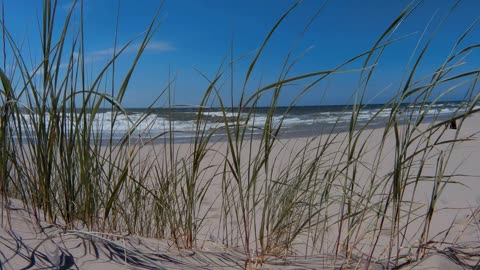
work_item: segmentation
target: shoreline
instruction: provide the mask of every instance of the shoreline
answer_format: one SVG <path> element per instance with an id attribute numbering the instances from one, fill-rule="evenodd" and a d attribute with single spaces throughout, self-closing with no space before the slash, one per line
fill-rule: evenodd
<path id="1" fill-rule="evenodd" d="M 346 106 L 333 106 L 340 111 L 331 112 L 327 110 L 326 112 L 311 110 L 321 108 L 328 108 L 332 106 L 314 106 L 306 110 L 308 117 L 304 119 L 305 115 L 288 114 L 284 120 L 280 136 L 284 138 L 292 138 L 309 137 L 332 133 L 338 133 L 348 130 L 351 111 L 345 110 Z M 144 115 L 148 118 L 143 120 L 147 125 L 141 124 L 130 136 L 130 142 L 140 141 L 150 141 L 155 144 L 163 143 L 162 139 L 169 141 L 169 124 L 173 124 L 173 131 L 175 135 L 174 143 L 192 143 L 195 137 L 194 123 L 177 125 L 177 121 L 191 122 L 191 114 L 195 115 L 196 111 L 187 110 L 189 117 L 183 116 L 170 122 L 164 116 Z M 202 117 L 200 127 L 205 134 L 213 134 L 212 139 L 218 142 L 225 139 L 226 133 L 223 127 L 223 115 L 205 113 Z M 101 140 L 102 144 L 111 142 L 117 143 L 125 139 L 127 131 L 112 133 L 108 130 L 104 130 L 103 120 L 109 122 L 109 117 L 99 115 L 94 122 L 91 132 L 92 140 Z M 358 130 L 369 122 L 367 129 L 382 127 L 388 119 L 388 111 L 383 112 L 373 119 L 369 119 L 381 104 L 376 104 L 371 108 L 360 111 L 355 129 Z M 455 111 L 461 107 L 456 107 L 448 102 L 435 104 L 431 110 L 437 113 L 425 113 L 423 123 L 434 121 L 446 120 L 452 115 L 461 111 Z M 260 120 L 255 121 L 255 117 L 249 122 L 256 127 L 248 129 L 255 129 L 255 138 L 259 138 L 265 119 L 266 108 L 260 108 L 261 114 L 257 116 Z M 22 141 L 35 139 L 24 134 L 34 133 L 29 127 L 28 119 L 32 116 L 26 116 L 27 123 L 23 123 L 19 125 L 26 125 L 22 135 Z M 144 113 L 132 108 L 132 119 L 142 118 Z M 448 113 L 436 111 L 435 106 L 447 106 L 451 106 Z M 413 109 L 407 112 L 406 117 L 414 119 L 419 116 Z M 274 129 L 278 124 L 280 115 L 274 115 Z M 304 106 L 292 108 L 293 113 L 296 109 L 303 110 Z M 155 123 L 161 119 L 161 128 Z M 456 102 L 456 106 L 464 106 L 460 102 Z M 14 138 L 18 142 L 18 137 L 13 133 Z M 323 114 L 328 114 L 328 121 L 324 121 L 327 116 Z M 399 124 L 405 124 L 406 118 Z M 227 113 L 227 118 L 230 119 L 230 113 Z M 250 134 L 252 130 L 248 130 L 246 134 Z M 231 127 L 236 126 L 230 122 Z M 218 113 L 213 107 L 213 112 Z M 119 118 L 124 117 L 120 113 Z M 160 135 L 160 138 L 152 139 Z M 109 115 L 110 112 L 103 112 Z"/>
<path id="2" fill-rule="evenodd" d="M 278 139 L 282 140 L 287 139 L 314 138 L 330 134 L 348 133 L 349 126 L 346 124 L 337 125 L 331 124 L 322 126 L 317 124 L 318 125 L 312 125 L 286 128 L 282 128 L 279 134 Z M 169 144 L 171 139 L 166 135 L 152 140 L 152 136 L 143 136 L 133 135 L 130 140 L 131 145 L 137 142 L 149 142 L 149 144 L 157 145 L 162 144 Z M 378 129 L 384 129 L 385 122 L 376 121 L 369 124 L 365 127 L 362 125 L 367 123 L 358 123 L 354 130 L 358 131 L 361 129 L 367 130 Z M 175 136 L 173 143 L 176 144 L 193 144 L 195 139 L 193 136 Z M 433 122 L 449 120 L 450 116 L 443 115 L 441 116 L 433 116 L 425 118 L 420 125 L 427 125 Z M 249 141 L 250 139 L 257 140 L 261 139 L 262 135 L 259 128 L 252 136 L 251 129 L 245 132 L 244 140 Z M 220 133 L 212 136 L 210 140 L 211 143 L 222 143 L 227 141 L 227 134 L 218 132 Z M 115 144 L 125 139 L 115 138 L 111 141 Z M 399 123 L 399 126 L 403 126 L 407 124 L 406 120 Z M 190 132 L 177 131 L 176 134 L 185 134 Z M 207 130 L 204 135 L 206 136 L 210 135 L 211 130 Z M 102 142 L 109 143 L 109 139 L 102 139 Z"/>

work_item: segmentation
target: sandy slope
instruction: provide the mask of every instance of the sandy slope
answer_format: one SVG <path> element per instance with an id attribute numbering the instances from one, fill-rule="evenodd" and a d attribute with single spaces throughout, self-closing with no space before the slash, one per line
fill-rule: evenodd
<path id="1" fill-rule="evenodd" d="M 10 217 L 10 225 L 5 219 L 5 224 L 0 230 L 0 255 L 1 269 L 241 269 L 245 268 L 244 254 L 234 249 L 229 249 L 207 241 L 202 243 L 201 249 L 187 250 L 180 251 L 171 246 L 171 242 L 164 240 L 158 240 L 126 235 L 114 235 L 83 231 L 65 231 L 50 224 L 37 225 L 24 209 L 18 200 L 10 199 L 7 207 Z M 313 256 L 308 258 L 292 256 L 287 260 L 271 258 L 267 264 L 250 264 L 256 269 L 313 269 L 338 267 L 342 265 L 342 259 L 325 256 Z M 380 266 L 372 265 L 374 269 Z"/>
<path id="2" fill-rule="evenodd" d="M 149 239 L 130 235 L 109 235 L 85 231 L 81 228 L 77 231 L 64 231 L 59 227 L 49 224 L 36 225 L 33 217 L 29 216 L 25 208 L 18 200 L 10 199 L 7 207 L 2 207 L 3 223 L 0 232 L 0 261 L 3 269 L 158 269 L 164 266 L 170 269 L 220 269 L 243 268 L 245 255 L 238 249 L 226 248 L 215 242 L 225 236 L 219 234 L 215 235 L 211 233 L 219 223 L 219 206 L 215 196 L 219 191 L 219 182 L 212 184 L 206 205 L 212 209 L 208 216 L 204 232 L 204 241 L 200 241 L 198 249 L 190 251 L 177 251 L 169 241 Z M 424 260 L 406 265 L 407 268 L 424 269 L 454 269 L 474 265 L 480 258 L 480 211 L 480 140 L 475 132 L 479 130 L 480 116 L 474 116 L 465 121 L 461 135 L 473 135 L 472 139 L 457 146 L 453 152 L 448 169 L 449 173 L 456 173 L 455 181 L 462 183 L 447 186 L 438 204 L 438 209 L 433 218 L 430 235 L 437 235 L 438 242 L 430 242 L 428 253 Z M 338 267 L 342 264 L 341 256 L 336 260 L 328 256 L 315 255 L 307 259 L 301 256 L 290 256 L 286 260 L 271 258 L 264 264 L 255 267 L 266 269 L 320 269 Z M 310 138 L 283 139 L 284 149 L 278 153 L 284 154 L 294 150 L 297 146 L 305 143 Z M 417 197 L 428 199 L 431 189 L 429 184 L 417 190 Z M 383 131 L 379 129 L 366 133 L 371 141 L 380 141 Z M 409 236 L 404 249 L 415 245 L 416 232 L 409 232 Z M 389 149 L 384 149 L 386 164 L 394 157 Z M 187 154 L 189 145 L 177 145 L 179 153 Z M 277 166 L 281 166 L 282 162 L 288 162 L 288 156 L 280 156 Z M 225 144 L 217 144 L 217 151 L 225 151 Z M 213 156 L 212 163 L 218 162 L 221 156 Z M 455 131 L 449 130 L 447 136 L 454 137 Z M 349 266 L 354 267 L 363 266 L 361 262 Z M 432 174 L 436 169 L 432 166 L 428 169 Z M 371 268 L 382 267 L 372 263 Z M 382 169 L 386 171 L 392 169 L 387 167 Z M 387 245 L 380 240 L 379 245 Z M 392 146 L 392 140 L 386 144 Z"/>

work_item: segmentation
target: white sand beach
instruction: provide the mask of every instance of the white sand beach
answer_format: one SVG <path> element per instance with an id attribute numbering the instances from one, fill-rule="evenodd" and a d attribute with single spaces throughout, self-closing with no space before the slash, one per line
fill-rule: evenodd
<path id="1" fill-rule="evenodd" d="M 356 231 L 351 237 L 357 237 L 351 257 L 344 257 L 345 247 L 340 246 L 340 252 L 335 256 L 336 247 L 335 242 L 340 231 L 345 234 L 345 228 L 339 229 L 338 218 L 341 200 L 332 199 L 328 207 L 331 215 L 336 216 L 321 226 L 328 226 L 323 249 L 314 246 L 307 249 L 313 239 L 310 230 L 305 230 L 297 237 L 288 253 L 280 257 L 278 253 L 258 259 L 254 257 L 246 264 L 246 255 L 241 239 L 244 231 L 233 223 L 228 228 L 231 235 L 221 228 L 226 225 L 222 219 L 222 174 L 216 166 L 220 166 L 226 155 L 227 144 L 223 142 L 211 146 L 215 151 L 210 152 L 207 164 L 201 176 L 212 181 L 207 191 L 199 212 L 207 214 L 192 249 L 178 249 L 171 238 L 160 239 L 146 238 L 125 231 L 107 232 L 93 231 L 78 224 L 76 228 L 66 230 L 61 224 L 37 223 L 28 206 L 13 198 L 7 198 L 9 204 L 2 208 L 3 224 L 0 233 L 0 259 L 3 269 L 163 269 L 241 269 L 247 266 L 253 269 L 301 269 L 362 268 L 367 265 L 366 256 L 372 249 L 372 236 L 379 235 L 372 259 L 368 265 L 371 270 L 388 266 L 386 259 L 392 229 L 389 219 L 385 219 L 380 235 L 371 230 L 379 223 L 369 224 L 373 219 L 366 217 L 361 224 L 365 229 L 350 228 Z M 422 218 L 414 219 L 427 211 L 435 181 L 418 183 L 418 187 L 409 186 L 405 190 L 404 198 L 415 202 L 409 227 L 398 238 L 402 243 L 398 251 L 405 269 L 458 269 L 478 263 L 480 251 L 480 171 L 477 164 L 480 159 L 480 139 L 477 134 L 480 116 L 476 115 L 464 120 L 460 134 L 451 129 L 445 130 L 444 140 L 450 140 L 456 136 L 469 139 L 463 142 L 458 142 L 451 154 L 443 175 L 452 175 L 438 199 L 427 236 L 428 242 L 424 243 L 423 256 L 417 259 L 412 251 L 419 244 L 423 227 Z M 382 141 L 383 129 L 366 130 L 363 136 L 368 139 L 362 159 L 364 166 L 356 172 L 363 183 L 357 182 L 354 196 L 366 196 L 372 174 L 368 166 L 373 164 L 379 150 L 376 142 Z M 312 147 L 322 145 L 328 135 L 323 135 L 318 138 L 293 138 L 281 140 L 273 151 L 277 152 L 272 175 L 284 173 L 297 150 L 307 143 Z M 395 158 L 393 134 L 388 134 L 375 181 L 381 180 L 392 171 L 392 165 Z M 422 175 L 435 177 L 439 156 L 448 154 L 448 144 L 442 144 L 432 151 Z M 139 158 L 151 158 L 152 149 L 159 153 L 165 145 L 158 144 L 143 148 Z M 189 155 L 192 148 L 190 144 L 175 144 L 176 156 Z M 258 238 L 255 242 L 257 224 L 250 227 L 252 240 L 249 245 L 251 249 L 258 248 Z M 260 222 L 262 206 L 257 206 L 257 213 L 249 216 L 256 222 Z M 330 147 L 322 156 L 334 155 L 338 148 Z M 250 148 L 242 148 L 247 153 L 259 146 L 258 141 L 254 141 Z M 326 163 L 317 166 L 330 166 L 341 161 L 329 158 L 330 164 Z M 331 192 L 341 194 L 342 186 L 338 184 Z M 341 141 L 348 134 L 342 133 L 334 140 Z M 415 174 L 416 169 L 413 165 L 411 175 Z M 374 195 L 370 204 L 378 200 Z M 379 190 L 378 199 L 384 198 Z M 306 150 L 306 157 L 313 154 Z M 259 194 L 263 184 L 259 182 Z M 406 222 L 403 214 L 400 222 Z M 227 247 L 225 239 L 231 239 Z M 339 184 L 343 178 L 339 175 Z"/>

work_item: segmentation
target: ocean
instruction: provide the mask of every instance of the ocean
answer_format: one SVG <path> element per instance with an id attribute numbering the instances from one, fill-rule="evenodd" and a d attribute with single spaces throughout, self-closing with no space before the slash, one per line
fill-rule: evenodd
<path id="1" fill-rule="evenodd" d="M 169 137 L 172 129 L 175 142 L 186 142 L 198 135 L 196 128 L 199 126 L 214 138 L 220 138 L 225 137 L 225 116 L 230 125 L 239 117 L 243 124 L 250 115 L 250 120 L 245 124 L 250 128 L 248 133 L 260 134 L 267 118 L 269 107 L 258 107 L 254 109 L 247 108 L 238 113 L 238 108 L 228 109 L 225 114 L 218 108 L 203 108 L 199 118 L 199 108 L 156 108 L 152 109 L 138 108 L 130 108 L 122 112 L 113 113 L 110 109 L 99 109 L 92 122 L 92 134 L 98 138 L 98 133 L 103 138 L 121 139 L 129 132 L 131 139 L 144 139 L 148 140 L 154 138 L 158 141 Z M 352 116 L 353 107 L 348 105 L 326 105 L 322 106 L 297 106 L 289 108 L 276 106 L 272 120 L 272 126 L 277 127 L 281 124 L 281 131 L 278 135 L 282 137 L 298 137 L 313 136 L 318 134 L 348 130 Z M 400 108 L 399 117 L 400 121 L 414 120 L 421 114 L 426 116 L 423 122 L 447 118 L 454 114 L 464 111 L 466 106 L 465 102 L 442 102 L 423 106 L 404 104 Z M 382 104 L 362 105 L 357 118 L 357 127 L 362 127 L 368 123 L 368 127 L 377 127 L 383 125 L 391 113 L 391 109 Z M 36 117 L 25 113 L 24 122 L 28 129 L 32 129 Z M 72 117 L 78 117 L 78 113 L 66 117 L 67 121 Z M 86 119 L 90 121 L 91 116 L 88 112 Z M 196 123 L 200 117 L 200 126 Z M 69 122 L 65 126 L 71 126 Z"/>

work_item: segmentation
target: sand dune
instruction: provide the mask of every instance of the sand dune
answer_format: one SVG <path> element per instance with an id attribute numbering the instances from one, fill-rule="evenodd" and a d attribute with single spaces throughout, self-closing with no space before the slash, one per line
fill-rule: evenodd
<path id="1" fill-rule="evenodd" d="M 200 231 L 196 247 L 191 250 L 178 250 L 170 239 L 157 240 L 119 233 L 113 234 L 90 231 L 79 224 L 75 230 L 63 230 L 61 224 L 54 225 L 43 222 L 37 224 L 32 214 L 19 200 L 8 198 L 8 205 L 2 208 L 3 222 L 0 232 L 0 260 L 3 269 L 163 269 L 240 269 L 248 266 L 254 269 L 327 269 L 339 267 L 350 268 L 364 267 L 366 263 L 364 255 L 371 249 L 371 241 L 360 241 L 356 253 L 358 257 L 345 258 L 341 255 L 333 256 L 333 249 L 325 249 L 321 253 L 301 254 L 308 236 L 300 236 L 296 242 L 295 251 L 279 258 L 274 256 L 270 256 L 257 263 L 254 259 L 246 264 L 244 250 L 239 246 L 227 247 L 222 244 L 222 239 L 229 238 L 217 226 L 222 226 L 221 215 L 221 202 L 218 198 L 221 188 L 222 177 L 211 167 L 202 176 L 213 178 L 212 182 L 203 205 L 207 214 L 203 229 Z M 405 232 L 402 247 L 399 251 L 405 268 L 420 269 L 458 269 L 477 266 L 480 259 L 480 171 L 478 167 L 480 156 L 480 140 L 477 133 L 480 117 L 474 116 L 464 121 L 460 136 L 470 139 L 455 146 L 452 152 L 446 173 L 454 175 L 452 182 L 445 187 L 436 207 L 429 232 L 430 240 L 425 247 L 425 255 L 421 261 L 412 262 L 414 259 L 409 251 L 418 243 L 420 223 Z M 318 138 L 294 138 L 282 139 L 274 154 L 278 159 L 274 164 L 276 172 L 281 173 L 293 158 L 286 153 L 292 153 L 302 145 L 318 146 L 325 140 L 324 135 Z M 380 259 L 385 257 L 385 252 L 390 234 L 389 226 L 385 225 L 373 256 L 379 260 L 370 262 L 370 269 L 381 268 L 390 264 Z M 392 135 L 388 136 L 387 141 L 378 175 L 388 175 L 394 157 Z M 412 198 L 425 210 L 431 194 L 432 184 L 427 182 L 420 184 Z M 216 153 L 210 157 L 208 164 L 221 164 L 224 156 L 218 154 L 227 150 L 224 142 L 213 145 Z M 378 150 L 376 143 L 369 143 L 364 158 L 366 169 L 373 161 Z M 431 164 L 427 164 L 424 175 L 435 175 L 435 160 L 443 150 L 439 148 L 432 152 Z M 364 136 L 371 142 L 381 141 L 383 129 L 368 130 Z M 365 183 L 358 183 L 358 192 L 368 192 L 363 189 L 368 183 L 370 173 L 367 169 L 356 172 L 365 178 Z M 332 244 L 338 235 L 338 226 L 332 221 L 329 236 L 324 240 Z M 176 145 L 178 155 L 189 155 L 191 146 L 187 144 Z M 152 150 L 160 151 L 162 144 L 144 147 L 142 157 L 147 158 Z M 447 140 L 456 136 L 455 130 L 447 130 L 445 136 Z M 339 211 L 340 207 L 337 202 L 329 206 L 332 212 Z M 340 134 L 336 139 L 341 141 L 347 134 Z M 258 142 L 253 142 L 254 149 Z M 406 188 L 407 193 L 413 190 Z M 333 147 L 331 153 L 335 152 Z"/>

